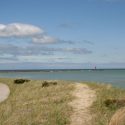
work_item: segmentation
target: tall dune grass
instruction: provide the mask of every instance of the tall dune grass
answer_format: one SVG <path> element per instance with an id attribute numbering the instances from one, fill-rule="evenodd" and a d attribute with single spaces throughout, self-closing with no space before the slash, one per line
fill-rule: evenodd
<path id="1" fill-rule="evenodd" d="M 109 99 L 117 99 L 115 100 L 120 99 L 125 99 L 125 89 L 117 88 L 113 87 L 110 85 L 101 84 L 97 84 L 93 83 L 94 84 L 89 84 L 92 89 L 96 90 L 97 96 L 97 100 L 96 100 L 91 108 L 92 115 L 93 114 L 95 114 L 95 116 L 93 120 L 93 125 L 110 125 L 108 124 L 111 123 L 111 119 L 115 112 L 121 108 L 122 108 L 121 105 L 117 105 L 113 104 L 109 106 L 107 106 L 105 105 L 105 101 Z M 119 117 L 124 117 L 122 116 L 116 115 L 115 117 L 118 121 Z M 115 124 L 110 124 L 111 125 L 117 125 Z M 118 125 L 123 125 L 119 123 Z M 122 112 L 121 114 L 123 115 Z M 125 125 L 125 123 L 123 124 Z"/>
<path id="2" fill-rule="evenodd" d="M 58 83 L 59 84 L 46 87 L 42 87 L 42 81 L 38 80 L 32 80 L 29 82 L 22 84 L 15 84 L 13 83 L 13 79 L 0 79 L 0 82 L 7 83 L 10 88 L 11 93 L 10 94 L 9 98 L 5 101 L 1 103 L 0 104 L 0 125 L 65 125 L 69 123 L 69 118 L 71 111 L 72 113 L 72 108 L 67 104 L 74 98 L 71 96 L 71 92 L 74 88 L 73 84 L 67 84 L 67 82 L 61 81 L 57 81 Z"/>

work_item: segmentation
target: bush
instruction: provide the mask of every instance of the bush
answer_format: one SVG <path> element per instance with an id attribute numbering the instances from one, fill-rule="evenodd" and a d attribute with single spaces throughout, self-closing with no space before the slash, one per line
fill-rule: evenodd
<path id="1" fill-rule="evenodd" d="M 45 80 L 42 84 L 42 87 L 48 87 L 49 85 L 50 84 L 46 81 Z"/>
<path id="2" fill-rule="evenodd" d="M 51 84 L 56 85 L 57 85 L 57 82 L 51 82 Z"/>
<path id="3" fill-rule="evenodd" d="M 108 99 L 104 101 L 105 105 L 106 105 L 106 107 L 116 106 L 117 107 L 121 107 L 125 106 L 125 99 Z"/>
<path id="4" fill-rule="evenodd" d="M 13 83 L 18 84 L 23 84 L 25 82 L 29 82 L 31 80 L 25 79 L 17 79 L 13 81 L 15 82 Z"/>
<path id="5" fill-rule="evenodd" d="M 42 87 L 47 87 L 51 85 L 57 85 L 57 82 L 53 81 L 48 82 L 50 81 L 45 81 L 42 83 Z"/>

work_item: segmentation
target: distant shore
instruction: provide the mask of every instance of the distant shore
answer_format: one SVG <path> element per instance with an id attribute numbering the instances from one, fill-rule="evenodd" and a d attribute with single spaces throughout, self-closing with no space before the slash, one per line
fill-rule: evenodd
<path id="1" fill-rule="evenodd" d="M 60 71 L 78 71 L 91 70 L 101 71 L 102 70 L 125 70 L 125 68 L 101 68 L 95 69 L 91 68 L 89 69 L 14 69 L 6 70 L 8 69 L 4 70 L 0 70 L 0 72 L 41 72 L 42 71 L 46 72 L 55 71 L 53 72 Z"/>

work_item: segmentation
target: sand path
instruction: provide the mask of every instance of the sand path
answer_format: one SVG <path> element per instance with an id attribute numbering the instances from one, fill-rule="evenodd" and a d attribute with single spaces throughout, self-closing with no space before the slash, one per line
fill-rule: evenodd
<path id="1" fill-rule="evenodd" d="M 95 101 L 96 97 L 95 91 L 89 88 L 87 85 L 79 83 L 76 83 L 75 85 L 76 89 L 74 90 L 73 95 L 74 96 L 77 98 L 73 100 L 70 104 L 73 108 L 73 110 L 74 110 L 72 115 L 71 116 L 71 125 L 92 125 L 91 121 L 92 117 L 92 115 L 90 113 L 88 108 L 92 105 L 93 101 Z"/>
<path id="2" fill-rule="evenodd" d="M 10 93 L 9 87 L 6 85 L 2 83 L 0 83 L 0 102 L 1 102 L 8 98 L 8 97 Z"/>

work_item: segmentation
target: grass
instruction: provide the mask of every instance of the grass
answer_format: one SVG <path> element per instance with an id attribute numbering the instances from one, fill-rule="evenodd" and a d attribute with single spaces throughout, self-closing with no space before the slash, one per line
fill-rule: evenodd
<path id="1" fill-rule="evenodd" d="M 5 101 L 1 103 L 0 104 L 0 125 L 69 125 L 70 123 L 70 116 L 73 110 L 72 111 L 72 107 L 67 104 L 75 98 L 73 97 L 72 97 L 71 93 L 74 89 L 74 84 L 71 83 L 73 82 L 65 81 L 57 81 L 58 85 L 50 85 L 47 87 L 42 87 L 43 80 L 32 80 L 23 84 L 15 84 L 13 83 L 14 79 L 0 79 L 0 82 L 5 83 L 9 86 L 11 92 L 9 98 Z M 125 89 L 116 88 L 109 85 L 93 83 L 88 83 L 86 82 L 90 87 L 96 91 L 97 97 L 96 101 L 93 104 L 91 108 L 91 112 L 94 116 L 93 121 L 92 120 L 93 125 L 108 125 L 110 120 L 112 116 L 117 110 L 121 108 L 121 107 L 116 105 L 112 105 L 107 107 L 104 102 L 108 99 L 124 99 L 125 97 Z M 116 118 L 117 120 L 117 116 L 116 114 Z"/>
<path id="2" fill-rule="evenodd" d="M 111 118 L 116 111 L 121 108 L 120 106 L 116 105 L 111 105 L 108 107 L 106 106 L 104 102 L 106 101 L 104 100 L 111 99 L 125 99 L 125 89 L 116 88 L 111 86 L 112 85 L 98 84 L 92 83 L 88 85 L 93 89 L 96 90 L 97 98 L 92 107 L 91 106 L 91 111 L 94 115 L 95 113 L 93 120 L 93 125 L 108 125 L 111 119 Z"/>
<path id="3" fill-rule="evenodd" d="M 71 84 L 67 84 L 67 82 L 62 81 L 58 81 L 58 84 L 47 87 L 42 87 L 42 81 L 40 80 L 32 80 L 29 82 L 22 84 L 15 84 L 13 83 L 14 79 L 0 79 L 0 82 L 5 83 L 10 87 L 10 91 L 11 91 L 9 98 L 5 101 L 1 103 L 0 104 L 0 125 L 64 125 L 69 124 L 69 117 L 72 111 L 72 108 L 67 104 L 74 98 L 70 95 L 74 88 L 73 84 L 69 82 Z"/>

